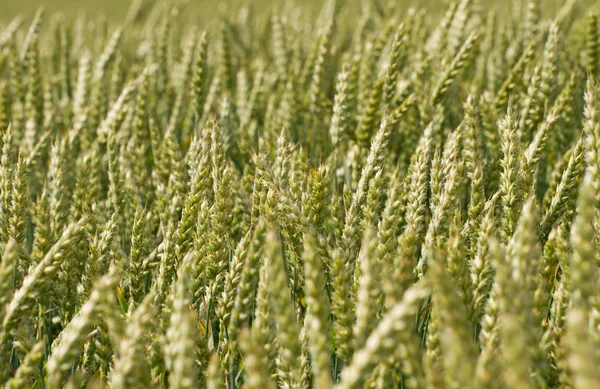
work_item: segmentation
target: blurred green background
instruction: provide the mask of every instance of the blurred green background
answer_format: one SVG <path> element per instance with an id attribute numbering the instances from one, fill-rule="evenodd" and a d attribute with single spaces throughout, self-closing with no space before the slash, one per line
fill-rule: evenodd
<path id="1" fill-rule="evenodd" d="M 123 19 L 132 1 L 130 0 L 50 0 L 46 1 L 32 0 L 0 0 L 0 17 L 4 19 L 13 17 L 20 13 L 26 16 L 33 14 L 38 7 L 42 6 L 50 13 L 58 11 L 63 12 L 70 16 L 75 15 L 81 11 L 85 11 L 91 15 L 98 14 L 105 14 L 109 19 L 118 20 Z M 186 9 L 195 16 L 200 17 L 213 17 L 218 11 L 219 6 L 225 6 L 234 8 L 240 1 L 229 1 L 225 2 L 210 0 L 191 0 L 189 5 Z M 270 3 L 263 0 L 256 3 Z"/>
<path id="2" fill-rule="evenodd" d="M 26 16 L 34 13 L 38 7 L 43 7 L 50 13 L 58 11 L 63 12 L 69 16 L 74 15 L 81 11 L 87 11 L 90 15 L 103 14 L 112 20 L 122 20 L 126 14 L 132 0 L 49 0 L 45 1 L 35 0 L 0 0 L 0 19 L 10 19 L 20 13 Z M 253 4 L 257 10 L 273 7 L 281 8 L 290 3 L 308 8 L 319 8 L 325 0 L 297 0 L 293 2 L 286 0 L 273 1 L 267 0 L 176 0 L 172 3 L 185 3 L 186 16 L 204 19 L 212 18 L 221 11 L 233 11 L 239 8 L 239 4 L 246 3 Z M 426 3 L 432 0 L 425 0 Z"/>
<path id="3" fill-rule="evenodd" d="M 90 15 L 104 14 L 109 20 L 119 21 L 123 19 L 132 0 L 48 0 L 44 1 L 36 0 L 0 0 L 0 20 L 5 21 L 19 14 L 27 17 L 32 16 L 36 9 L 42 6 L 50 13 L 60 11 L 71 17 L 84 10 Z M 175 0 L 174 2 L 188 3 L 185 9 L 186 17 L 202 20 L 209 20 L 221 12 L 233 14 L 242 2 L 253 4 L 257 10 L 274 8 L 278 9 L 290 7 L 290 3 L 318 12 L 324 0 L 194 0 Z M 395 0 L 399 8 L 407 8 L 412 6 L 425 7 L 433 14 L 443 11 L 450 0 Z M 515 2 L 525 3 L 529 0 L 474 0 L 479 2 L 486 8 L 494 7 L 500 15 L 503 12 L 509 13 Z M 564 4 L 566 0 L 541 0 L 543 14 L 552 15 Z M 574 0 L 579 5 L 584 6 L 596 13 L 600 12 L 600 0 Z M 362 0 L 341 0 L 353 6 L 358 6 Z M 384 2 L 388 0 L 380 0 Z"/>

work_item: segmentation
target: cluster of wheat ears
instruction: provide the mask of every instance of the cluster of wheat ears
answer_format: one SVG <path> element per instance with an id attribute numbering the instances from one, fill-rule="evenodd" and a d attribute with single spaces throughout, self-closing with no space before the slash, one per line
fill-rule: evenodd
<path id="1" fill-rule="evenodd" d="M 424 9 L 404 9 L 395 1 L 327 1 L 319 13 L 292 7 L 256 13 L 247 5 L 202 27 L 186 22 L 184 5 L 136 0 L 121 26 L 91 14 L 70 18 L 60 14 L 17 17 L 0 28 L 0 386 L 8 388 L 338 388 L 483 388 L 600 388 L 600 150 L 600 33 L 592 10 L 570 0 L 554 15 L 543 15 L 540 0 L 529 0 L 511 16 L 486 10 L 477 0 L 452 0 L 439 20 Z"/>

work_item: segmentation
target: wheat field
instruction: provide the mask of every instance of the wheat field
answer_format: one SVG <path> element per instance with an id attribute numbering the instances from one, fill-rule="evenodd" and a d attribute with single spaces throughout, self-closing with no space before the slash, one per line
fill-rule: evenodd
<path id="1" fill-rule="evenodd" d="M 137 0 L 128 5 L 61 0 L 40 8 L 36 1 L 10 2 L 0 20 L 0 388 L 390 389 L 600 389 L 600 87 L 599 2 L 574 0 L 450 1 L 336 0 L 300 2 L 233 1 L 229 3 Z"/>

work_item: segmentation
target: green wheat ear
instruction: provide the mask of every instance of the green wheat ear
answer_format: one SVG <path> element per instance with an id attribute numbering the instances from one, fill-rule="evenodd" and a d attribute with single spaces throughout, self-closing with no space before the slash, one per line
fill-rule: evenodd
<path id="1" fill-rule="evenodd" d="M 586 64 L 586 71 L 593 76 L 599 77 L 598 73 L 600 66 L 600 36 L 598 30 L 598 21 L 597 16 L 593 15 L 587 16 L 586 25 L 586 55 L 587 59 Z"/>

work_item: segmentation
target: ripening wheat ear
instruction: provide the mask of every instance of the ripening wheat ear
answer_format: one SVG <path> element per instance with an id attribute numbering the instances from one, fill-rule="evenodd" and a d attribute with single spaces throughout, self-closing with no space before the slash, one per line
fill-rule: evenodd
<path id="1" fill-rule="evenodd" d="M 184 258 L 177 275 L 178 279 L 173 288 L 173 310 L 166 336 L 169 342 L 167 354 L 167 366 L 170 372 L 169 379 L 169 383 L 170 387 L 180 389 L 193 388 L 198 384 L 199 376 L 195 360 L 194 341 L 200 334 L 194 314 L 191 310 L 192 297 L 191 292 L 192 279 L 190 279 L 189 270 L 191 255 L 189 255 Z"/>
<path id="2" fill-rule="evenodd" d="M 404 53 L 406 42 L 406 28 L 402 23 L 398 28 L 394 36 L 391 51 L 388 67 L 386 73 L 383 94 L 383 103 L 385 111 L 389 111 L 392 100 L 396 93 L 396 84 L 399 72 L 403 64 L 404 57 Z"/>
<path id="3" fill-rule="evenodd" d="M 18 257 L 18 247 L 15 239 L 10 239 L 3 249 L 1 266 L 0 271 L 0 295 L 0 320 L 4 320 L 6 306 L 12 297 L 14 286 L 14 278 Z"/>
<path id="4" fill-rule="evenodd" d="M 300 333 L 300 327 L 297 321 L 294 302 L 291 299 L 291 293 L 288 283 L 287 276 L 281 256 L 279 243 L 274 232 L 269 232 L 265 240 L 268 269 L 267 272 L 268 281 L 272 286 L 272 290 L 269 291 L 270 300 L 274 307 L 274 317 L 277 324 L 277 331 L 276 336 L 279 347 L 277 373 L 279 381 L 290 387 L 300 387 L 302 380 L 301 368 L 299 358 L 301 354 Z"/>
<path id="5" fill-rule="evenodd" d="M 19 252 L 19 260 L 17 266 L 17 284 L 19 284 L 29 265 L 30 259 L 26 249 L 26 239 L 27 217 L 26 213 L 29 205 L 28 196 L 27 173 L 27 169 L 24 158 L 19 154 L 16 161 L 13 172 L 11 200 L 10 205 L 7 210 L 9 214 L 8 225 L 8 237 L 15 240 L 18 246 Z"/>
<path id="6" fill-rule="evenodd" d="M 102 303 L 107 296 L 112 295 L 112 291 L 117 281 L 115 271 L 111 271 L 97 282 L 89 298 L 74 318 L 62 333 L 60 343 L 54 348 L 46 366 L 47 373 L 49 378 L 48 388 L 57 388 L 61 387 L 61 382 L 67 371 L 70 370 L 77 356 L 80 352 L 81 342 L 86 338 L 93 327 L 97 316 L 101 310 Z"/>
<path id="7" fill-rule="evenodd" d="M 261 260 L 264 253 L 264 245 L 266 227 L 264 221 L 260 220 L 254 229 L 250 244 L 241 272 L 227 333 L 228 337 L 227 344 L 222 353 L 221 358 L 227 373 L 237 359 L 237 339 L 239 332 L 246 324 L 250 316 L 250 310 L 255 298 L 255 289 L 259 280 L 259 272 Z"/>
<path id="8" fill-rule="evenodd" d="M 478 359 L 475 373 L 476 381 L 479 385 L 486 387 L 490 386 L 496 381 L 502 379 L 503 370 L 501 370 L 500 362 L 494 359 L 494 355 L 499 352 L 500 341 L 499 320 L 499 314 L 501 297 L 504 293 L 503 286 L 495 277 L 493 285 L 485 305 L 484 311 L 481 317 L 479 337 L 479 343 L 481 346 L 481 352 Z M 494 238 L 489 243 L 489 247 L 490 255 L 495 262 L 503 261 L 506 256 L 506 247 L 500 243 Z"/>
<path id="9" fill-rule="evenodd" d="M 536 377 L 542 367 L 536 360 L 538 356 L 536 354 L 538 349 L 531 346 L 539 343 L 541 336 L 540 324 L 533 312 L 534 306 L 534 292 L 537 286 L 537 277 L 539 273 L 541 261 L 541 252 L 537 234 L 539 212 L 535 199 L 530 197 L 525 204 L 514 234 L 508 243 L 506 257 L 496 259 L 496 280 L 501 286 L 502 292 L 499 296 L 499 322 L 501 338 L 501 348 L 507 360 L 508 365 L 514 368 L 505 370 L 504 375 L 505 382 L 526 387 L 534 387 L 531 376 Z"/>
<path id="10" fill-rule="evenodd" d="M 505 242 L 512 236 L 519 215 L 522 202 L 523 190 L 522 184 L 519 173 L 520 169 L 520 152 L 517 134 L 517 127 L 512 111 L 509 109 L 506 116 L 500 123 L 500 131 L 502 151 L 500 185 L 499 190 L 501 194 L 502 214 L 502 221 L 500 233 Z"/>
<path id="11" fill-rule="evenodd" d="M 355 352 L 351 362 L 343 371 L 341 377 L 340 382 L 337 386 L 338 389 L 355 388 L 360 388 L 364 384 L 370 373 L 380 362 L 384 360 L 392 354 L 396 347 L 406 341 L 406 337 L 411 335 L 412 324 L 410 319 L 415 313 L 421 301 L 428 293 L 427 289 L 417 286 L 412 286 L 404 295 L 403 300 L 391 308 L 383 319 L 368 338 L 363 348 Z"/>
<path id="12" fill-rule="evenodd" d="M 540 230 L 542 239 L 548 236 L 553 225 L 567 211 L 568 203 L 574 196 L 576 192 L 578 183 L 582 173 L 582 163 L 584 155 L 583 150 L 583 138 L 579 138 L 572 151 L 571 155 L 558 183 L 555 191 L 548 208 L 545 212 L 541 221 L 541 225 Z"/>
<path id="13" fill-rule="evenodd" d="M 334 387 L 331 375 L 331 352 L 329 348 L 329 330 L 330 326 L 329 313 L 329 302 L 325 293 L 326 282 L 324 275 L 322 261 L 319 255 L 316 246 L 316 239 L 314 235 L 310 233 L 305 235 L 304 254 L 306 288 L 308 311 L 305 318 L 310 352 L 312 359 L 313 384 L 317 387 L 327 389 Z"/>
<path id="14" fill-rule="evenodd" d="M 323 109 L 322 104 L 322 86 L 324 74 L 330 54 L 330 48 L 335 26 L 333 18 L 324 28 L 320 35 L 318 53 L 312 74 L 312 78 L 310 86 L 310 109 L 314 118 L 321 118 Z"/>
<path id="15" fill-rule="evenodd" d="M 445 166 L 441 166 L 440 170 L 445 177 L 445 181 L 439 191 L 436 201 L 433 205 L 432 218 L 428 226 L 427 232 L 423 243 L 421 256 L 417 265 L 417 270 L 419 277 L 423 276 L 426 270 L 426 260 L 425 251 L 431 249 L 434 244 L 434 239 L 439 239 L 445 236 L 448 228 L 450 217 L 449 212 L 453 205 L 462 180 L 463 162 L 460 158 L 456 157 L 452 159 L 451 154 L 457 155 L 459 152 L 458 148 L 462 137 L 462 129 L 458 128 L 448 142 L 448 148 L 444 151 L 443 162 Z M 432 175 L 433 173 L 433 163 L 432 165 Z"/>
<path id="16" fill-rule="evenodd" d="M 425 228 L 426 199 L 427 193 L 429 173 L 429 165 L 431 160 L 434 145 L 433 136 L 434 127 L 435 123 L 431 122 L 425 130 L 421 139 L 419 145 L 412 158 L 409 178 L 409 185 L 407 193 L 406 218 L 406 226 L 402 234 L 399 239 L 399 249 L 403 261 L 414 261 L 415 266 L 418 262 L 417 256 L 418 250 L 417 244 Z"/>
<path id="17" fill-rule="evenodd" d="M 119 357 L 115 359 L 114 368 L 110 379 L 111 383 L 114 388 L 141 388 L 150 386 L 150 372 L 147 360 L 136 358 L 138 354 L 144 352 L 148 335 L 155 319 L 156 311 L 154 304 L 154 296 L 151 291 L 144 299 L 134 311 L 128 321 L 125 332 L 126 336 L 119 345 Z"/>
<path id="18" fill-rule="evenodd" d="M 431 280 L 433 289 L 433 308 L 436 312 L 440 334 L 441 350 L 445 381 L 447 386 L 460 385 L 468 388 L 472 383 L 477 353 L 476 345 L 472 339 L 470 322 L 468 318 L 466 307 L 460 297 L 452 279 L 444 268 L 443 261 L 437 248 L 431 248 L 427 255 L 433 256 L 431 263 L 432 276 Z"/>
<path id="19" fill-rule="evenodd" d="M 9 239 L 9 212 L 12 193 L 12 181 L 13 167 L 15 162 L 14 143 L 14 139 L 12 130 L 12 126 L 8 126 L 2 136 L 2 153 L 0 159 L 0 206 L 2 210 L 2 216 L 0 220 L 0 236 L 5 246 Z"/>
<path id="20" fill-rule="evenodd" d="M 378 169 L 381 165 L 385 154 L 385 148 L 388 144 L 391 130 L 387 119 L 384 119 L 371 145 L 371 148 L 359 182 L 355 192 L 352 197 L 352 201 L 348 210 L 347 210 L 344 228 L 340 245 L 342 249 L 342 254 L 347 262 L 353 263 L 359 250 L 360 234 L 361 228 L 360 215 L 360 211 L 365 204 L 367 193 L 367 189 Z"/>
<path id="21" fill-rule="evenodd" d="M 24 278 L 21 286 L 15 293 L 10 303 L 6 308 L 3 324 L 3 330 L 0 335 L 2 339 L 6 340 L 8 336 L 17 324 L 21 317 L 21 315 L 31 308 L 32 299 L 39 295 L 43 290 L 48 290 L 52 276 L 57 270 L 61 262 L 65 260 L 68 250 L 80 236 L 86 220 L 81 220 L 76 223 L 73 223 L 67 227 L 60 238 L 48 252 L 36 267 Z"/>
<path id="22" fill-rule="evenodd" d="M 542 344 L 546 352 L 550 366 L 550 382 L 561 382 L 561 376 L 565 376 L 565 365 L 564 334 L 566 314 L 570 303 L 570 293 L 568 267 L 568 233 L 566 223 L 561 223 L 551 234 L 544 248 L 544 256 L 546 264 L 552 266 L 557 263 L 561 273 L 554 278 L 554 291 L 552 292 L 550 308 L 550 317 L 546 331 L 542 339 Z M 547 270 L 554 269 L 551 267 Z"/>
<path id="23" fill-rule="evenodd" d="M 598 179 L 600 176 L 600 105 L 599 101 L 600 97 L 600 87 L 594 77 L 592 77 L 587 80 L 585 93 L 584 97 L 585 101 L 584 116 L 583 126 L 585 139 L 585 161 L 591 175 L 596 196 L 599 196 L 600 182 Z"/>
<path id="24" fill-rule="evenodd" d="M 357 260 L 358 263 L 355 272 L 356 306 L 355 304 L 356 322 L 353 328 L 354 342 L 354 349 L 357 350 L 364 346 L 364 344 L 375 326 L 375 321 L 372 319 L 377 316 L 380 308 L 378 303 L 382 292 L 378 282 L 381 276 L 381 265 L 378 259 L 377 246 L 377 242 L 373 227 L 369 225 L 365 231 L 362 250 Z"/>
<path id="25" fill-rule="evenodd" d="M 589 342 L 590 337 L 595 336 L 590 333 L 588 326 L 589 317 L 583 309 L 574 307 L 567 313 L 566 333 L 567 353 L 568 365 L 573 375 L 572 381 L 575 387 L 588 388 L 592 388 L 600 384 L 600 376 L 597 371 L 597 356 L 595 350 L 594 343 Z"/>
<path id="26" fill-rule="evenodd" d="M 510 71 L 509 75 L 503 83 L 495 98 L 495 102 L 496 112 L 502 112 L 506 110 L 511 93 L 517 85 L 517 80 L 522 77 L 526 67 L 534 60 L 537 46 L 542 36 L 536 35 L 531 37 L 527 44 L 518 60 Z"/>
<path id="27" fill-rule="evenodd" d="M 363 110 L 364 110 L 360 123 L 355 132 L 355 136 L 360 146 L 365 147 L 366 148 L 371 140 L 379 117 L 380 109 L 383 94 L 384 78 L 380 78 L 372 85 L 369 97 Z"/>
<path id="28" fill-rule="evenodd" d="M 465 127 L 463 156 L 464 154 L 465 172 L 466 176 L 471 179 L 470 188 L 470 196 L 468 212 L 469 228 L 469 238 L 472 242 L 478 231 L 478 221 L 485 205 L 485 173 L 483 160 L 485 156 L 484 143 L 481 132 L 481 126 L 478 119 L 474 96 L 470 95 L 464 105 L 465 115 L 463 121 Z"/>
<path id="29" fill-rule="evenodd" d="M 600 67 L 600 35 L 598 31 L 598 20 L 596 15 L 591 15 L 587 17 L 586 23 L 586 55 L 587 59 L 586 64 L 586 69 L 590 75 L 597 77 L 600 76 L 598 70 Z"/>
<path id="30" fill-rule="evenodd" d="M 258 389 L 262 388 L 271 389 L 276 387 L 271 379 L 270 374 L 265 365 L 262 361 L 264 352 L 264 345 L 259 343 L 254 339 L 252 334 L 254 331 L 243 330 L 240 335 L 240 346 L 244 355 L 246 378 L 246 387 L 253 389 Z"/>
<path id="31" fill-rule="evenodd" d="M 595 280 L 598 272 L 597 267 L 593 259 L 596 257 L 596 246 L 593 237 L 595 233 L 594 222 L 594 217 L 596 206 L 596 197 L 595 184 L 593 180 L 592 169 L 588 167 L 582 183 L 580 187 L 580 192 L 577 204 L 577 213 L 571 229 L 571 239 L 572 253 L 570 259 L 568 268 L 569 278 L 572 287 L 571 294 L 571 304 L 575 307 L 579 307 L 587 311 L 596 306 L 597 302 L 595 297 L 597 288 Z"/>
<path id="32" fill-rule="evenodd" d="M 339 143 L 348 137 L 348 127 L 351 113 L 349 103 L 351 90 L 349 92 L 349 76 L 350 66 L 348 63 L 344 63 L 342 70 L 338 76 L 336 86 L 336 93 L 333 108 L 333 112 L 329 131 L 331 139 L 332 147 L 337 147 Z"/>
<path id="33" fill-rule="evenodd" d="M 491 263 L 490 246 L 490 242 L 495 236 L 495 220 L 494 216 L 496 204 L 496 195 L 487 201 L 483 210 L 478 232 L 474 246 L 475 250 L 474 256 L 470 263 L 470 275 L 472 287 L 472 303 L 473 321 L 478 324 L 484 312 L 492 285 L 493 279 L 493 271 Z"/>
<path id="34" fill-rule="evenodd" d="M 596 248 L 594 242 L 594 212 L 596 205 L 596 196 L 595 185 L 593 181 L 592 169 L 588 167 L 580 189 L 580 194 L 577 204 L 577 214 L 571 230 L 571 244 L 573 251 L 570 257 L 568 268 L 569 280 L 571 288 L 571 306 L 566 318 L 566 342 L 568 366 L 571 371 L 574 384 L 578 387 L 592 387 L 600 383 L 600 377 L 597 371 L 593 366 L 597 366 L 595 362 L 597 357 L 594 351 L 598 344 L 598 338 L 593 311 L 597 305 L 597 267 L 593 259 L 596 255 Z"/>
<path id="35" fill-rule="evenodd" d="M 434 106 L 440 103 L 444 97 L 445 94 L 456 78 L 459 72 L 464 68 L 474 55 L 474 49 L 479 37 L 479 32 L 474 30 L 467 38 L 448 66 L 444 70 L 439 80 L 434 87 L 432 94 L 431 102 Z"/>
<path id="36" fill-rule="evenodd" d="M 352 276 L 350 270 L 350 264 L 346 263 L 341 253 L 337 249 L 332 256 L 332 263 L 329 272 L 331 279 L 331 300 L 332 304 L 331 309 L 333 318 L 332 333 L 332 337 L 336 346 L 336 355 L 343 363 L 347 364 L 350 360 L 354 349 L 353 344 L 352 326 L 355 320 L 355 314 L 352 301 L 346 297 L 351 294 L 352 286 Z"/>
<path id="37" fill-rule="evenodd" d="M 219 334 L 221 338 L 221 347 L 225 347 L 227 336 L 227 329 L 231 320 L 232 309 L 235 303 L 236 293 L 238 286 L 241 281 L 242 272 L 244 268 L 244 261 L 249 249 L 250 241 L 252 237 L 252 230 L 249 230 L 240 240 L 232 255 L 229 271 L 226 278 L 222 294 L 220 298 L 219 308 L 217 313 L 220 319 L 220 329 Z"/>
<path id="38" fill-rule="evenodd" d="M 14 377 L 9 380 L 6 387 L 9 389 L 15 389 L 27 386 L 30 379 L 38 374 L 39 369 L 39 365 L 44 356 L 44 343 L 40 341 L 31 348 L 22 361 L 14 375 Z"/>

